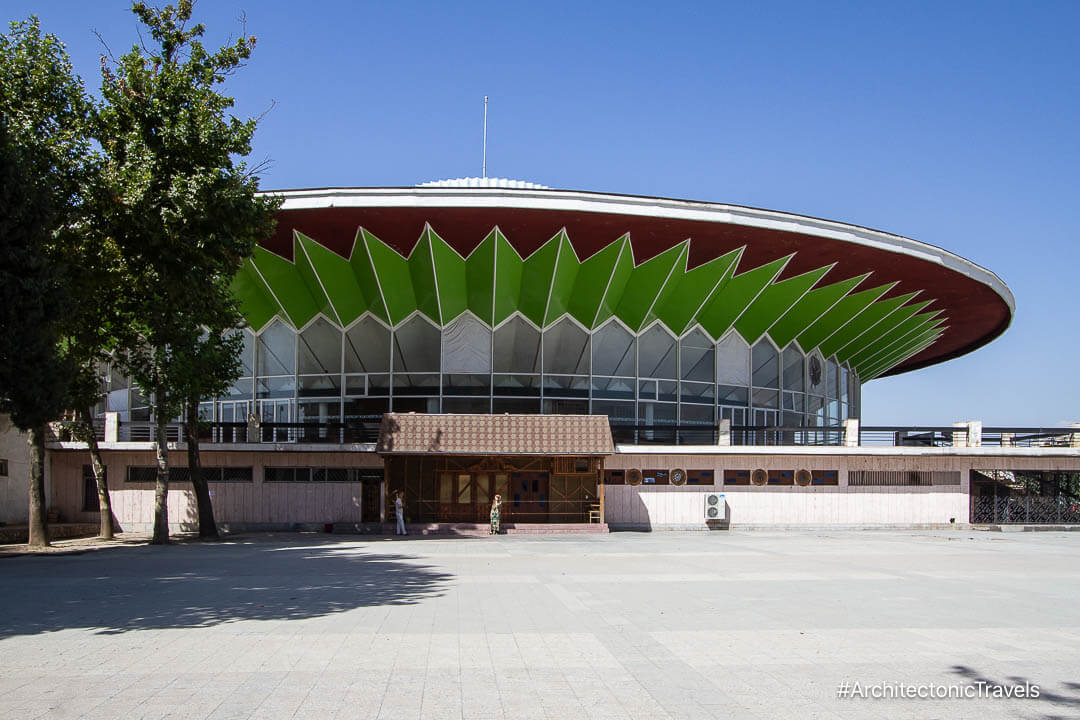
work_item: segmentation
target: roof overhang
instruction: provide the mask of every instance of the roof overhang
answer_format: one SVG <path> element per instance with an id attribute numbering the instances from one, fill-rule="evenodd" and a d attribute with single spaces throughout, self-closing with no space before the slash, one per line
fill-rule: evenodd
<path id="1" fill-rule="evenodd" d="M 383 418 L 375 451 L 384 455 L 483 455 L 602 456 L 614 453 L 615 449 L 607 417 L 599 415 L 519 415 L 386 413 Z"/>
<path id="2" fill-rule="evenodd" d="M 429 227 L 464 259 L 497 227 L 523 259 L 564 231 L 581 263 L 622 237 L 627 237 L 637 266 L 685 242 L 687 272 L 731 252 L 739 252 L 735 274 L 788 257 L 773 284 L 827 267 L 827 275 L 818 285 L 864 276 L 855 291 L 873 286 L 888 288 L 876 303 L 915 293 L 908 305 L 933 300 L 924 310 L 939 312 L 938 318 L 926 318 L 925 331 L 912 332 L 881 348 L 882 357 L 864 357 L 866 367 L 886 376 L 960 356 L 994 339 L 1009 326 L 1016 304 L 1006 284 L 993 272 L 944 249 L 901 236 L 859 226 L 776 211 L 715 203 L 563 190 L 459 187 L 411 187 L 403 188 L 325 188 L 268 192 L 283 198 L 277 234 L 263 246 L 286 259 L 293 256 L 296 233 L 304 234 L 343 257 L 350 257 L 360 227 L 406 258 Z"/>

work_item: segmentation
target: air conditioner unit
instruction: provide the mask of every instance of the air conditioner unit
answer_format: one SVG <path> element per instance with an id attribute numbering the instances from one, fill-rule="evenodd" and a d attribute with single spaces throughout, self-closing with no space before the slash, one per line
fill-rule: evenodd
<path id="1" fill-rule="evenodd" d="M 726 515 L 726 502 L 724 493 L 709 492 L 704 494 L 704 518 L 708 521 L 720 521 L 725 519 Z"/>

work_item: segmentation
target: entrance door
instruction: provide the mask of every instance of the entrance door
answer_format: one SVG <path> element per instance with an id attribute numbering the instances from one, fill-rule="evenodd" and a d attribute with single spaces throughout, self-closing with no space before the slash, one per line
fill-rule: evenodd
<path id="1" fill-rule="evenodd" d="M 380 513 L 380 496 L 381 480 L 373 478 L 363 480 L 361 495 L 361 523 L 378 522 Z"/>
<path id="2" fill-rule="evenodd" d="M 510 515 L 514 522 L 529 523 L 543 523 L 548 521 L 549 501 L 549 475 L 545 472 L 516 472 L 511 474 L 510 484 L 511 490 Z M 508 507 L 505 499 L 503 507 Z"/>

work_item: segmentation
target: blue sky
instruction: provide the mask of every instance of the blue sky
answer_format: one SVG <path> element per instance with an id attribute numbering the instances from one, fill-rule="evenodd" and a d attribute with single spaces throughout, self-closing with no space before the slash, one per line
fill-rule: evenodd
<path id="1" fill-rule="evenodd" d="M 1054 425 L 1080 419 L 1076 293 L 1080 128 L 1080 3 L 929 2 L 925 3 L 388 3 L 203 0 L 195 9 L 213 44 L 239 32 L 241 14 L 259 42 L 251 64 L 228 82 L 241 114 L 266 114 L 256 138 L 253 160 L 270 159 L 263 187 L 409 185 L 428 180 L 479 174 L 482 97 L 489 94 L 488 173 L 557 187 L 686 198 L 777 209 L 870 226 L 947 248 L 999 273 L 1016 295 L 1017 313 L 1006 335 L 972 354 L 928 369 L 870 383 L 864 389 L 864 424 L 940 424 L 978 418 L 990 425 Z M 97 88 L 101 36 L 118 56 L 137 40 L 137 26 L 124 1 L 6 1 L 1 11 L 6 21 L 38 13 L 46 30 L 62 37 L 89 89 Z"/>

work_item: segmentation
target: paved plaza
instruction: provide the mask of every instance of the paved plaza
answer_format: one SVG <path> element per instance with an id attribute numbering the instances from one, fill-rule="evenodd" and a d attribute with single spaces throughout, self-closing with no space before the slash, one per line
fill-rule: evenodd
<path id="1" fill-rule="evenodd" d="M 115 547 L 77 555 L 0 557 L 0 718 L 586 718 L 1044 718 L 1080 716 L 1080 533 L 894 532 L 806 532 L 626 533 L 592 536 L 402 539 L 307 535 L 250 535 L 217 544 Z M 935 688 L 1040 686 L 1038 699 L 896 698 L 898 683 Z M 836 697 L 844 682 L 856 697 Z"/>

